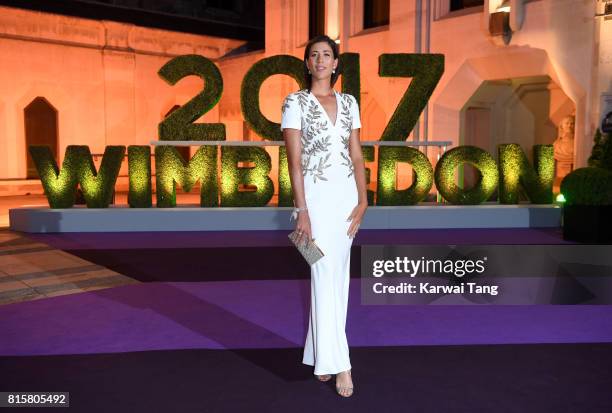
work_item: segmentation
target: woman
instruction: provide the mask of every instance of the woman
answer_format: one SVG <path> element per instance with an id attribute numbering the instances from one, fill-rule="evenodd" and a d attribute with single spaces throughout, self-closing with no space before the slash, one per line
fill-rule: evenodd
<path id="1" fill-rule="evenodd" d="M 350 248 L 367 207 L 365 172 L 359 137 L 360 120 L 358 104 L 352 95 L 335 92 L 332 88 L 339 75 L 337 44 L 327 36 L 318 36 L 308 42 L 304 56 L 304 72 L 307 88 L 286 96 L 282 109 L 281 129 L 285 140 L 297 222 L 298 242 L 314 240 L 325 255 L 311 267 L 311 301 L 309 323 L 302 363 L 314 366 L 314 373 L 320 381 L 327 381 L 336 373 L 336 390 L 341 396 L 350 397 L 353 391 L 348 345 L 345 330 L 349 288 Z"/>

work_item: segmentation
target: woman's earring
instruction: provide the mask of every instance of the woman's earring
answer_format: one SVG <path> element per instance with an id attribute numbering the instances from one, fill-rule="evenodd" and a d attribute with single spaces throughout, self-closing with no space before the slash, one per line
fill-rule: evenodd
<path id="1" fill-rule="evenodd" d="M 332 72 L 333 73 L 335 74 L 335 69 L 333 69 Z"/>

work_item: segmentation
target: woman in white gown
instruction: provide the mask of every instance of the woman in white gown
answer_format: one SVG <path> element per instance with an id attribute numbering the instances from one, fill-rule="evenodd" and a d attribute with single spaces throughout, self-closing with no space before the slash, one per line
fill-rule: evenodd
<path id="1" fill-rule="evenodd" d="M 311 267 L 311 299 L 309 323 L 302 363 L 314 366 L 314 374 L 322 381 L 327 381 L 335 373 L 337 393 L 347 398 L 353 394 L 353 386 L 348 344 L 345 331 L 349 288 L 350 248 L 367 207 L 365 172 L 359 137 L 360 120 L 358 104 L 352 95 L 335 92 L 332 88 L 339 75 L 337 44 L 327 36 L 317 36 L 307 44 L 304 57 L 304 65 L 307 88 L 288 95 L 283 103 L 281 127 L 286 145 L 290 176 L 297 215 L 296 229 L 303 242 L 314 239 L 325 255 Z"/>

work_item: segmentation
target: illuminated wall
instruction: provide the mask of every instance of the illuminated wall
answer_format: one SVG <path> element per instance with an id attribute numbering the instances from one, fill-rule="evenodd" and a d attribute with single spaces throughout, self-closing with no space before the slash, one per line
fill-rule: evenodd
<path id="1" fill-rule="evenodd" d="M 37 97 L 42 96 L 58 111 L 59 154 L 63 154 L 67 145 L 78 144 L 89 145 L 93 153 L 102 153 L 106 145 L 145 144 L 157 139 L 157 124 L 174 104 L 183 104 L 201 89 L 201 81 L 195 78 L 185 79 L 172 88 L 158 78 L 157 72 L 168 60 L 177 55 L 193 53 L 216 59 L 243 43 L 238 41 L 145 28 L 107 21 L 99 21 L 0 7 L 0 93 L 0 179 L 26 178 L 26 152 L 23 109 Z M 219 117 L 218 107 L 205 116 L 214 121 Z M 127 162 L 123 168 L 127 173 Z"/>
<path id="2" fill-rule="evenodd" d="M 190 53 L 201 54 L 216 61 L 223 76 L 224 90 L 220 102 L 203 119 L 226 124 L 227 140 L 260 139 L 246 128 L 240 110 L 240 82 L 251 65 L 262 58 L 280 54 L 302 57 L 308 34 L 308 0 L 267 0 L 266 5 L 266 51 L 220 58 L 242 42 L 145 28 L 121 23 L 103 22 L 0 7 L 0 53 L 3 57 L 0 76 L 0 179 L 26 178 L 26 164 L 23 109 L 38 96 L 45 97 L 58 112 L 59 155 L 71 144 L 89 145 L 93 153 L 100 153 L 106 145 L 141 145 L 157 138 L 157 124 L 173 106 L 187 101 L 201 89 L 201 80 L 186 77 L 173 87 L 158 79 L 157 70 L 173 56 Z M 590 151 L 593 132 L 599 119 L 602 94 L 611 94 L 612 74 L 612 43 L 610 34 L 612 22 L 593 17 L 597 10 L 594 3 L 577 0 L 544 0 L 521 2 L 522 23 L 507 46 L 488 33 L 488 10 L 496 7 L 493 0 L 485 2 L 485 6 L 449 13 L 447 1 L 390 0 L 390 25 L 363 30 L 363 0 L 329 0 L 325 23 L 329 33 L 338 33 L 341 51 L 360 53 L 362 140 L 378 140 L 411 79 L 380 77 L 378 73 L 379 54 L 400 52 L 441 53 L 445 55 L 445 72 L 428 105 L 426 123 L 424 115 L 412 138 L 453 141 L 454 146 L 465 143 L 464 120 L 466 104 L 472 102 L 482 84 L 502 79 L 545 77 L 560 88 L 560 99 L 569 99 L 576 112 L 576 166 L 584 165 Z M 294 80 L 281 76 L 273 76 L 264 83 L 260 95 L 262 112 L 273 121 L 280 122 L 280 105 L 284 96 L 298 88 Z M 272 174 L 276 174 L 277 157 L 272 150 Z M 411 174 L 402 174 L 402 186 L 407 186 Z M 128 175 L 126 161 L 119 176 Z M 373 175 L 370 189 L 375 189 L 377 176 Z M 599 45 L 599 55 L 594 54 L 596 41 Z"/>

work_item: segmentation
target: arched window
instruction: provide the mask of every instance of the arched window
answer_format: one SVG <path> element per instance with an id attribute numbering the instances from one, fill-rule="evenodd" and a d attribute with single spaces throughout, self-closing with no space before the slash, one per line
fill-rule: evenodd
<path id="1" fill-rule="evenodd" d="M 27 148 L 31 145 L 46 145 L 50 146 L 54 158 L 58 163 L 58 114 L 56 109 L 43 97 L 36 97 L 24 110 L 26 152 L 27 156 L 27 178 L 38 178 L 38 174 L 34 162 Z"/>

